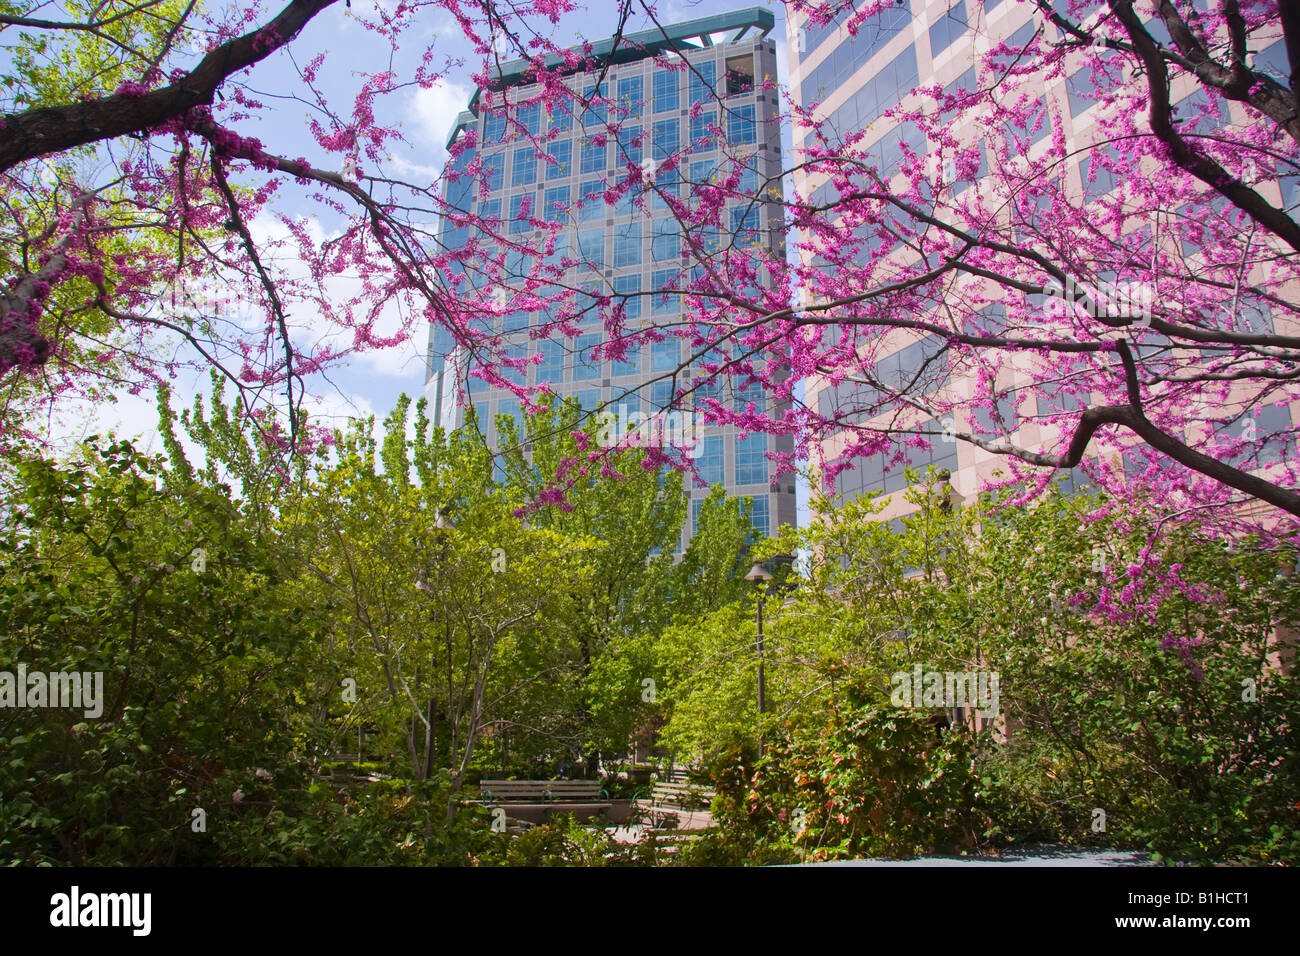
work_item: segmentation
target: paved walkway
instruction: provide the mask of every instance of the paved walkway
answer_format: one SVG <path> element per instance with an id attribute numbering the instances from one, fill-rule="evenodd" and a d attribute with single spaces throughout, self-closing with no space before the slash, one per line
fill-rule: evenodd
<path id="1" fill-rule="evenodd" d="M 805 864 L 811 866 L 890 867 L 902 866 L 943 867 L 995 867 L 1018 866 L 1049 867 L 1121 867 L 1158 866 L 1144 853 L 1135 851 L 1097 850 L 1049 846 L 1028 846 L 1006 851 L 999 857 L 980 856 L 962 857 L 924 857 L 908 860 L 867 859 Z"/>
<path id="2" fill-rule="evenodd" d="M 711 812 L 704 810 L 678 813 L 676 829 L 685 830 L 703 830 L 712 826 Z M 645 824 L 632 824 L 614 827 L 611 832 L 612 837 L 616 842 L 626 844 L 637 843 L 650 828 Z"/>

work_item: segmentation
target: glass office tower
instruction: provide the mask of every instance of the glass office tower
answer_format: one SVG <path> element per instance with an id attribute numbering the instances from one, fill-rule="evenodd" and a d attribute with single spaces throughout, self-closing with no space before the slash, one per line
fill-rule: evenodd
<path id="1" fill-rule="evenodd" d="M 699 264 L 684 254 L 681 227 L 662 194 L 684 197 L 739 158 L 745 166 L 736 197 L 727 201 L 722 223 L 732 231 L 714 240 L 784 249 L 781 210 L 758 197 L 764 185 L 780 194 L 781 157 L 777 90 L 763 88 L 763 79 L 777 76 L 772 13 L 754 8 L 631 34 L 592 45 L 586 69 L 565 76 L 574 105 L 528 103 L 537 93 L 523 60 L 503 64 L 493 91 L 508 97 L 514 122 L 486 106 L 480 89 L 449 135 L 449 147 L 472 129 L 478 148 L 461 153 L 454 162 L 462 169 L 480 157 L 492 183 L 468 175 L 448 184 L 449 204 L 502 222 L 505 235 L 536 236 L 528 216 L 564 225 L 550 263 L 575 262 L 555 285 L 597 295 L 632 295 L 683 286 Z M 527 372 L 507 372 L 517 384 L 548 387 L 561 396 L 574 397 L 584 410 L 628 417 L 670 410 L 695 414 L 694 397 L 673 398 L 673 386 L 705 372 L 690 363 L 683 339 L 670 336 L 629 351 L 622 362 L 591 355 L 606 333 L 595 308 L 581 317 L 579 335 L 533 339 L 530 335 L 548 316 L 524 312 L 504 316 L 495 331 L 507 337 L 510 358 L 541 357 Z M 735 495 L 753 496 L 753 523 L 764 535 L 796 520 L 793 479 L 774 485 L 768 452 L 789 452 L 791 440 L 754 433 L 742 438 L 735 426 L 704 425 L 695 462 L 702 479 Z M 465 422 L 465 404 L 472 404 L 488 444 L 497 448 L 498 415 L 523 420 L 517 395 L 467 375 L 469 363 L 443 328 L 431 332 L 426 391 L 433 419 L 449 429 Z M 622 299 L 628 327 L 673 327 L 681 320 L 682 304 L 676 296 L 653 295 Z M 629 163 L 646 169 L 657 191 L 636 205 L 633 190 L 609 205 L 605 191 L 627 177 Z M 760 412 L 766 399 L 757 386 L 736 390 L 727 382 L 701 393 L 744 410 L 751 401 Z M 681 545 L 691 539 L 707 491 L 688 478 L 691 506 Z M 468 242 L 470 227 L 444 220 L 439 237 L 451 249 Z M 618 110 L 617 135 L 608 135 L 606 110 L 583 107 L 599 92 Z M 666 159 L 686 152 L 675 172 L 656 173 Z M 546 139 L 546 160 L 524 132 Z"/>

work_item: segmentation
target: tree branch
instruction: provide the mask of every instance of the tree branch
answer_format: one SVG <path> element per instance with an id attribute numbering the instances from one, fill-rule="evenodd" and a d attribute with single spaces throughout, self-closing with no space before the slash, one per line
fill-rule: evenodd
<path id="1" fill-rule="evenodd" d="M 174 83 L 141 95 L 120 93 L 81 103 L 35 109 L 23 113 L 0 117 L 0 173 L 28 160 L 132 133 L 143 133 L 180 116 L 196 106 L 211 105 L 217 90 L 229 76 L 258 62 L 293 39 L 312 18 L 337 0 L 294 0 L 265 26 L 224 43 L 207 54 L 195 69 Z"/>

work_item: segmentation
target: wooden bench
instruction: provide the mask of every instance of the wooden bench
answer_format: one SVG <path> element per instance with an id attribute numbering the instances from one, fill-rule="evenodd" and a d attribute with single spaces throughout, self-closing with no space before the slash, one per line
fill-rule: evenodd
<path id="1" fill-rule="evenodd" d="M 654 785 L 649 803 L 638 801 L 638 807 L 646 813 L 653 829 L 662 829 L 671 823 L 678 832 L 699 829 L 689 825 L 699 818 L 706 821 L 711 820 L 708 811 L 715 796 L 714 790 L 679 779 L 658 781 Z M 683 817 L 688 825 L 682 827 Z"/>
<path id="2" fill-rule="evenodd" d="M 505 809 L 508 817 L 531 823 L 542 822 L 556 813 L 573 814 L 578 820 L 586 820 L 600 813 L 608 812 L 613 803 L 601 788 L 598 781 L 578 780 L 485 780 L 479 783 L 482 804 Z"/>

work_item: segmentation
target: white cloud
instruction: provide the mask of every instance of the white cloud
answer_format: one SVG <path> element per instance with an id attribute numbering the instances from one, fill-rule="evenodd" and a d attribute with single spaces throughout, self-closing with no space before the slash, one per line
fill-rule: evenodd
<path id="1" fill-rule="evenodd" d="M 468 86 L 440 79 L 430 87 L 417 90 L 413 96 L 413 117 L 416 136 L 412 137 L 414 147 L 430 149 L 435 157 L 441 158 L 446 156 L 445 144 L 447 137 L 459 113 L 467 109 L 472 91 Z"/>
<path id="2" fill-rule="evenodd" d="M 158 434 L 158 409 L 154 390 L 146 388 L 136 395 L 123 388 L 114 392 L 111 400 L 92 402 L 85 399 L 65 397 L 59 399 L 49 420 L 45 434 L 52 447 L 60 453 L 69 453 L 81 442 L 92 435 L 109 436 L 132 441 L 138 450 L 148 454 L 161 453 L 165 450 Z M 181 411 L 192 407 L 196 394 L 210 392 L 207 373 L 185 370 L 171 383 L 171 409 L 179 416 Z M 177 434 L 191 461 L 201 461 L 201 449 L 190 441 L 178 424 Z"/>
<path id="3" fill-rule="evenodd" d="M 376 414 L 371 402 L 363 396 L 355 394 L 349 395 L 336 394 L 330 395 L 310 394 L 303 400 L 303 407 L 314 424 L 346 430 L 350 419 L 363 419 Z"/>

